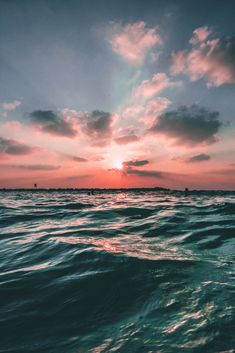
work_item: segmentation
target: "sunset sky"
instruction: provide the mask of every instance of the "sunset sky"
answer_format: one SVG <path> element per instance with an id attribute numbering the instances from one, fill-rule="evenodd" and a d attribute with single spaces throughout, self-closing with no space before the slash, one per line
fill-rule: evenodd
<path id="1" fill-rule="evenodd" d="M 182 189 L 186 187 L 198 189 L 235 189 L 235 27 L 234 22 L 235 4 L 233 0 L 218 1 L 102 0 L 0 0 L 0 187 L 32 187 L 35 182 L 40 187 L 150 187 L 158 186 Z"/>

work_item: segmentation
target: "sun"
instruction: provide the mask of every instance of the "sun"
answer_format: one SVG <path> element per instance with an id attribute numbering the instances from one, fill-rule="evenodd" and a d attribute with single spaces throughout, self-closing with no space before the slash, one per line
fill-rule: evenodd
<path id="1" fill-rule="evenodd" d="M 122 170 L 123 166 L 122 162 L 120 160 L 116 160 L 118 161 L 115 161 L 114 166 L 115 169 Z"/>

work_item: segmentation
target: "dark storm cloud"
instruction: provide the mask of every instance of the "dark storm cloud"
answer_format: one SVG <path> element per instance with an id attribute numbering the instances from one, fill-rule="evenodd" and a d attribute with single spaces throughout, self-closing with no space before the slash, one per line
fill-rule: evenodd
<path id="1" fill-rule="evenodd" d="M 5 153 L 3 154 L 16 155 L 26 155 L 31 153 L 36 149 L 27 145 L 16 141 L 17 140 L 7 139 L 0 137 L 0 154 Z"/>
<path id="2" fill-rule="evenodd" d="M 192 163 L 206 161 L 210 160 L 212 158 L 209 155 L 205 154 L 200 154 L 193 156 L 185 161 L 188 163 Z"/>
<path id="3" fill-rule="evenodd" d="M 214 111 L 210 111 L 205 108 L 195 105 L 189 106 L 191 107 L 183 106 L 179 107 L 177 110 L 171 111 L 164 113 L 158 117 L 153 125 L 149 130 L 149 133 L 156 134 L 160 134 L 175 139 L 176 144 L 183 145 L 187 145 L 210 144 L 216 142 L 216 134 L 221 126 L 222 124 L 219 118 L 219 113 Z"/>
<path id="4" fill-rule="evenodd" d="M 129 160 L 131 161 L 127 161 L 123 162 L 123 164 L 125 167 L 129 167 L 136 166 L 134 167 L 143 166 L 149 164 L 149 161 L 147 160 Z"/>
<path id="5" fill-rule="evenodd" d="M 136 142 L 140 140 L 140 138 L 134 134 L 129 134 L 131 135 L 126 135 L 119 137 L 115 139 L 115 142 L 120 145 L 125 145 L 127 144 Z"/>
<path id="6" fill-rule="evenodd" d="M 81 123 L 83 132 L 92 139 L 92 144 L 95 146 L 103 146 L 107 145 L 110 141 L 112 134 L 112 128 L 113 116 L 111 113 L 97 110 L 96 110 L 88 114 L 84 114 L 84 115 L 81 119 Z"/>
<path id="7" fill-rule="evenodd" d="M 65 120 L 65 119 L 54 112 L 50 110 L 35 110 L 29 114 L 30 121 L 33 125 L 37 127 L 42 131 L 52 135 L 73 138 L 77 135 L 77 131 L 75 130 L 70 122 Z"/>

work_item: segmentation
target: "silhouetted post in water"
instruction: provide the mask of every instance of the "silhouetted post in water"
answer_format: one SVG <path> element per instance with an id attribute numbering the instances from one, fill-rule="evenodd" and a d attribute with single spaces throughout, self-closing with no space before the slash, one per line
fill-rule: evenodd
<path id="1" fill-rule="evenodd" d="M 35 182 L 34 187 L 35 188 L 37 188 L 37 184 Z"/>
<path id="2" fill-rule="evenodd" d="M 188 188 L 185 188 L 185 196 L 187 196 L 189 191 Z"/>

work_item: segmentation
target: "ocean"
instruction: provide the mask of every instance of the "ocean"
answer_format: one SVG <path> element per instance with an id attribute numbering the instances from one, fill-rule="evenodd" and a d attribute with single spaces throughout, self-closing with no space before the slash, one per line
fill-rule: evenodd
<path id="1" fill-rule="evenodd" d="M 148 191 L 143 190 L 111 192 L 100 192 L 90 195 L 77 191 L 0 191 L 0 352 L 23 353 L 102 353 L 109 352 L 132 353 L 168 353 L 179 352 L 232 353 L 235 349 L 235 280 L 235 245 L 235 192 L 191 192 L 187 195 L 178 191 Z"/>

